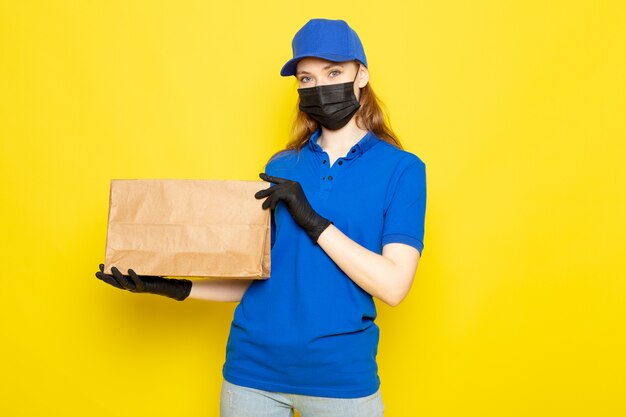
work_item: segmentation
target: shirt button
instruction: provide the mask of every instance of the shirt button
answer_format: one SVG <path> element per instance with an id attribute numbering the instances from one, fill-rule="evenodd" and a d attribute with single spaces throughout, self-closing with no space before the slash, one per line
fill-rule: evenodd
<path id="1" fill-rule="evenodd" d="M 342 165 L 343 161 L 342 162 L 341 160 L 337 162 L 339 163 L 337 164 Z"/>
<path id="2" fill-rule="evenodd" d="M 324 180 L 325 178 L 325 176 L 321 178 Z"/>
<path id="3" fill-rule="evenodd" d="M 331 180 L 334 178 L 332 176 L 328 176 L 328 179 Z"/>
<path id="4" fill-rule="evenodd" d="M 325 164 L 326 162 L 326 160 L 322 160 L 324 161 L 321 163 Z"/>

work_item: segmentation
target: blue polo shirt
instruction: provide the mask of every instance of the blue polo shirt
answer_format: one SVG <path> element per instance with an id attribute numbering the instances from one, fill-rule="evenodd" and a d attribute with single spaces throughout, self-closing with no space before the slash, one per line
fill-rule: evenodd
<path id="1" fill-rule="evenodd" d="M 377 314 L 373 297 L 351 280 L 293 219 L 283 202 L 279 202 L 271 215 L 271 275 L 267 280 L 254 280 L 235 310 L 227 343 L 223 377 L 234 384 L 270 391 L 337 398 L 357 398 L 375 393 L 380 384 L 376 359 L 379 339 L 379 328 L 375 322 Z M 322 129 L 317 129 L 299 153 L 295 150 L 285 150 L 268 162 L 265 168 L 266 174 L 298 181 L 313 209 L 326 218 L 351 239 L 379 255 L 386 243 L 397 242 L 413 246 L 421 253 L 423 248 L 426 190 L 425 164 L 418 156 L 387 143 L 370 131 L 343 156 L 330 165 L 328 155 L 317 142 Z"/>

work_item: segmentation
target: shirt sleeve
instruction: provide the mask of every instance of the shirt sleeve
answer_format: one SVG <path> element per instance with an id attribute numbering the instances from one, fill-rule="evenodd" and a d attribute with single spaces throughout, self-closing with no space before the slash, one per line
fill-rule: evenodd
<path id="1" fill-rule="evenodd" d="M 416 248 L 421 254 L 423 250 L 424 228 L 426 201 L 426 178 L 425 165 L 423 161 L 419 160 L 410 165 L 403 171 L 398 179 L 384 215 L 382 246 L 388 243 L 403 243 Z"/>

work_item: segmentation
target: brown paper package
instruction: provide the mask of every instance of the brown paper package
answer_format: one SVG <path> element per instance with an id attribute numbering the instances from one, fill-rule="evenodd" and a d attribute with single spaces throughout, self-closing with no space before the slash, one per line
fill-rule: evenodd
<path id="1" fill-rule="evenodd" d="M 116 266 L 125 276 L 131 268 L 139 275 L 150 275 L 176 277 L 262 279 L 270 277 L 271 244 L 270 210 L 262 208 L 263 199 L 256 199 L 253 194 L 270 186 L 265 181 L 238 180 L 141 179 L 111 179 L 105 261 L 105 273 L 111 274 L 111 267 Z"/>

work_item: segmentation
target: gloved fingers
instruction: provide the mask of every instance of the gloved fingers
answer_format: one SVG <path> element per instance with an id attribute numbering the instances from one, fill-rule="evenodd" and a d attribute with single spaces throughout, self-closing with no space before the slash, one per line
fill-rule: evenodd
<path id="1" fill-rule="evenodd" d="M 134 270 L 130 269 L 128 271 L 131 279 L 132 279 L 135 285 L 135 291 L 136 291 L 140 292 L 145 290 L 145 284 L 138 276 L 135 272 Z"/>
<path id="2" fill-rule="evenodd" d="M 264 202 L 263 200 L 262 207 L 263 209 L 267 209 L 269 206 L 271 199 L 271 197 L 268 197 Z"/>
<path id="3" fill-rule="evenodd" d="M 109 284 L 121 289 L 125 289 L 124 288 L 112 275 L 104 273 L 104 264 L 99 264 L 99 266 L 100 272 L 96 272 L 96 277 L 108 283 Z"/>
<path id="4" fill-rule="evenodd" d="M 273 210 L 280 199 L 277 194 L 274 194 L 270 196 L 263 202 L 262 207 L 264 209 L 268 209 L 269 207 L 272 211 Z"/>
<path id="5" fill-rule="evenodd" d="M 96 272 L 96 277 L 101 280 L 117 288 L 121 289 L 125 289 L 124 287 L 120 285 L 112 275 L 105 274 L 102 272 Z"/>
<path id="6" fill-rule="evenodd" d="M 274 192 L 276 187 L 274 186 L 272 186 L 272 187 L 258 191 L 259 192 L 255 193 L 255 197 L 256 199 L 260 199 L 265 197 L 268 195 L 269 195 Z"/>
<path id="7" fill-rule="evenodd" d="M 134 285 L 130 283 L 130 282 L 127 277 L 123 276 L 122 274 L 116 267 L 112 267 L 111 270 L 113 274 L 113 275 L 120 284 L 126 289 L 130 290 L 134 289 Z"/>
<path id="8" fill-rule="evenodd" d="M 271 182 L 278 184 L 282 184 L 291 181 L 291 180 L 280 177 L 270 176 L 265 173 L 260 173 L 259 175 L 263 180 Z"/>
<path id="9" fill-rule="evenodd" d="M 270 209 L 273 210 L 274 210 L 277 204 L 279 203 L 282 198 L 281 196 L 277 194 L 278 195 L 273 195 L 269 204 Z"/>

